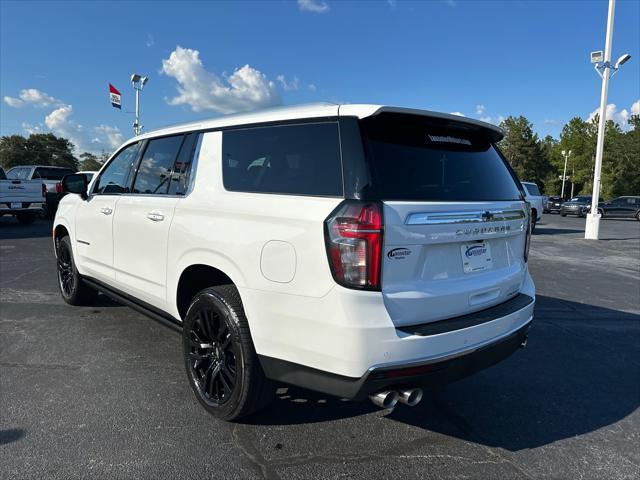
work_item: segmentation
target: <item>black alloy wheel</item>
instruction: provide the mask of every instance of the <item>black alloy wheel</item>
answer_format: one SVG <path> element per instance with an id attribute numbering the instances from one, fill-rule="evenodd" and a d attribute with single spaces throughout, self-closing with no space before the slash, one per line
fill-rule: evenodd
<path id="1" fill-rule="evenodd" d="M 208 412 L 221 419 L 231 421 L 250 414 L 264 407 L 274 397 L 275 389 L 271 382 L 266 379 L 255 350 L 239 293 L 234 285 L 223 285 L 205 289 L 198 293 L 192 301 L 186 314 L 183 326 L 183 354 L 189 382 L 199 402 Z"/>
<path id="2" fill-rule="evenodd" d="M 235 388 L 238 369 L 237 359 L 242 356 L 237 353 L 237 346 L 233 343 L 230 330 L 222 313 L 211 307 L 198 310 L 191 326 L 190 332 L 189 357 L 190 366 L 198 392 L 204 401 L 214 406 L 220 406 L 229 400 Z"/>
<path id="3" fill-rule="evenodd" d="M 57 248 L 56 248 L 58 284 L 62 298 L 67 303 L 71 305 L 89 305 L 93 303 L 98 293 L 83 281 L 78 272 L 74 261 L 72 248 L 69 236 L 64 237 L 56 240 Z"/>

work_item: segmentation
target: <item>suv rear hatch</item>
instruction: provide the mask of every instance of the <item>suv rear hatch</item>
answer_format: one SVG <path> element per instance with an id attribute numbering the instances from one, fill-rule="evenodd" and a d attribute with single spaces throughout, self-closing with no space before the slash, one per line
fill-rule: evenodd
<path id="1" fill-rule="evenodd" d="M 382 113 L 359 121 L 371 180 L 365 197 L 381 200 L 383 205 L 384 235 L 381 288 L 387 310 L 396 326 L 421 324 L 479 311 L 506 301 L 518 294 L 525 279 L 527 266 L 525 256 L 528 231 L 528 212 L 517 179 L 494 145 L 503 135 L 497 129 L 455 120 L 400 113 Z"/>

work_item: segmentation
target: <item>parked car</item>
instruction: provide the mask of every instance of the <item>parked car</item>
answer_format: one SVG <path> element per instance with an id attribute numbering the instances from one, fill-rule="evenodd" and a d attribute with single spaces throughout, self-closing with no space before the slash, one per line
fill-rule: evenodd
<path id="1" fill-rule="evenodd" d="M 24 224 L 32 224 L 43 209 L 45 200 L 44 195 L 44 188 L 41 181 L 36 181 L 8 179 L 3 169 L 0 167 L 0 217 L 6 214 L 14 216 L 19 223 Z"/>
<path id="2" fill-rule="evenodd" d="M 65 175 L 75 173 L 75 170 L 69 168 L 53 166 L 24 165 L 14 167 L 6 172 L 7 178 L 11 179 L 26 180 L 40 180 L 45 188 L 46 201 L 45 210 L 45 215 L 52 219 L 58 206 L 59 201 L 62 196 L 61 184 L 60 182 Z"/>
<path id="3" fill-rule="evenodd" d="M 538 187 L 534 182 L 520 182 L 524 188 L 526 195 L 526 200 L 530 203 L 532 211 L 532 218 L 533 222 L 531 226 L 533 232 L 537 223 L 541 220 L 544 210 L 543 198 Z"/>
<path id="4" fill-rule="evenodd" d="M 560 213 L 562 204 L 563 204 L 563 200 L 561 197 L 553 196 L 548 198 L 547 202 L 545 204 L 544 213 L 553 213 L 555 212 Z"/>
<path id="5" fill-rule="evenodd" d="M 65 192 L 53 225 L 61 296 L 70 305 L 91 304 L 98 290 L 157 319 L 182 326 L 184 362 L 191 387 L 205 410 L 231 421 L 258 409 L 275 393 L 272 380 L 354 400 L 370 398 L 378 407 L 391 408 L 398 402 L 413 406 L 420 401 L 424 385 L 447 383 L 498 362 L 524 345 L 533 316 L 535 292 L 527 261 L 530 241 L 528 210 L 515 175 L 495 146 L 503 136 L 502 130 L 484 122 L 447 114 L 385 106 L 323 104 L 273 109 L 224 117 L 147 133 L 127 141 L 110 159 L 88 188 L 84 175 L 68 175 L 63 182 Z"/>
<path id="6" fill-rule="evenodd" d="M 563 218 L 568 215 L 575 215 L 583 218 L 590 209 L 591 200 L 592 196 L 577 196 L 565 202 L 561 206 L 560 210 L 560 214 Z"/>
<path id="7" fill-rule="evenodd" d="M 598 212 L 604 217 L 622 217 L 635 218 L 640 222 L 640 196 L 622 196 L 613 199 L 607 202 L 600 202 L 598 205 Z"/>

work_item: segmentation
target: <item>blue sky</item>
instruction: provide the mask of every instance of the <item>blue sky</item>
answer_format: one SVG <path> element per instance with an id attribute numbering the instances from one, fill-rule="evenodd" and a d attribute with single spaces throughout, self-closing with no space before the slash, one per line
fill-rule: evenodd
<path id="1" fill-rule="evenodd" d="M 49 131 L 72 138 L 81 150 L 109 150 L 130 136 L 134 96 L 128 79 L 133 71 L 151 76 L 142 96 L 142 122 L 147 131 L 165 125 L 275 104 L 291 104 L 318 101 L 391 104 L 451 112 L 496 122 L 509 115 L 527 115 L 540 135 L 558 135 L 563 124 L 576 114 L 587 119 L 599 104 L 600 80 L 589 62 L 589 51 L 604 49 L 607 1 L 466 1 L 458 0 L 408 1 L 342 1 L 334 0 L 202 2 L 54 2 L 1 1 L 0 6 L 0 134 Z M 617 0 L 613 58 L 628 51 L 633 57 L 610 83 L 610 115 L 622 123 L 640 97 L 640 0 Z M 111 81 L 123 94 L 123 112 L 110 107 L 107 85 Z"/>

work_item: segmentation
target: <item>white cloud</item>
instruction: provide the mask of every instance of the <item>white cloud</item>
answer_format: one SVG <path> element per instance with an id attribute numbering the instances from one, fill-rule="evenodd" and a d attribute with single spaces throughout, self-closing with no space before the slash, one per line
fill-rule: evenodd
<path id="1" fill-rule="evenodd" d="M 330 9 L 329 5 L 323 0 L 299 0 L 297 1 L 299 9 L 303 11 L 307 11 L 317 13 L 327 13 Z"/>
<path id="2" fill-rule="evenodd" d="M 151 47 L 156 44 L 155 43 L 154 37 L 150 34 L 148 34 L 147 37 L 147 39 L 145 43 L 146 47 Z"/>
<path id="3" fill-rule="evenodd" d="M 30 88 L 21 90 L 18 98 L 5 96 L 3 101 L 12 107 L 17 108 L 27 105 L 42 108 L 46 107 L 59 106 L 63 105 L 63 102 L 37 89 Z"/>
<path id="4" fill-rule="evenodd" d="M 458 116 L 465 117 L 465 115 L 461 112 L 455 111 L 457 112 L 450 112 L 450 114 Z"/>
<path id="5" fill-rule="evenodd" d="M 287 91 L 293 90 L 296 91 L 300 89 L 300 82 L 298 77 L 294 76 L 292 80 L 288 83 L 284 75 L 281 74 L 276 77 L 277 80 L 281 85 L 284 90 Z"/>
<path id="6" fill-rule="evenodd" d="M 392 9 L 395 9 L 397 6 L 397 0 L 387 0 L 386 2 L 388 6 Z"/>
<path id="7" fill-rule="evenodd" d="M 70 140 L 76 147 L 76 154 L 85 151 L 96 153 L 102 150 L 111 151 L 123 143 L 124 137 L 118 128 L 102 124 L 98 126 L 88 130 L 81 124 L 77 123 L 72 117 L 73 111 L 72 105 L 64 105 L 52 111 L 45 119 L 45 124 L 48 129 L 56 135 L 64 137 Z M 29 133 L 40 133 L 44 130 L 39 126 L 34 126 L 23 124 L 23 128 Z"/>
<path id="8" fill-rule="evenodd" d="M 499 113 L 496 117 L 488 116 L 483 116 L 479 118 L 482 121 L 488 123 L 495 124 L 493 125 L 498 125 L 504 121 L 505 117 L 500 114 Z"/>
<path id="9" fill-rule="evenodd" d="M 476 115 L 481 116 L 483 115 L 486 110 L 486 108 L 484 105 L 480 104 L 479 104 L 477 105 L 476 106 Z"/>
<path id="10" fill-rule="evenodd" d="M 606 120 L 611 120 L 619 124 L 624 129 L 628 129 L 629 127 L 628 121 L 631 115 L 635 115 L 640 114 L 640 100 L 638 100 L 630 106 L 630 111 L 624 108 L 622 110 L 618 110 L 617 104 L 608 104 L 605 113 Z M 600 109 L 596 107 L 589 115 L 587 121 L 592 121 L 600 113 Z"/>
<path id="11" fill-rule="evenodd" d="M 106 138 L 106 142 L 112 150 L 114 150 L 123 143 L 124 140 L 123 135 L 117 127 L 110 126 L 102 124 L 96 127 L 95 127 L 94 131 L 98 133 L 103 135 L 103 138 Z M 99 138 L 95 138 L 92 141 L 98 140 L 99 143 L 104 143 Z"/>
<path id="12" fill-rule="evenodd" d="M 556 125 L 560 122 L 558 120 L 552 119 L 545 119 L 544 122 L 544 124 L 549 125 Z"/>
<path id="13" fill-rule="evenodd" d="M 317 90 L 317 86 L 314 84 L 308 84 L 307 86 L 308 90 L 312 92 L 316 92 Z"/>
<path id="14" fill-rule="evenodd" d="M 162 60 L 162 72 L 168 76 L 175 78 L 178 83 L 178 96 L 171 98 L 167 100 L 170 105 L 189 105 L 194 112 L 210 110 L 222 113 L 230 113 L 251 110 L 280 104 L 281 100 L 275 84 L 262 73 L 248 65 L 235 70 L 230 76 L 224 75 L 224 81 L 213 73 L 206 71 L 199 56 L 199 51 L 178 46 L 167 59 Z"/>
<path id="15" fill-rule="evenodd" d="M 14 108 L 19 108 L 23 106 L 24 102 L 18 98 L 10 97 L 8 96 L 4 96 L 4 102 L 10 106 Z"/>

